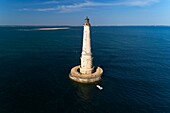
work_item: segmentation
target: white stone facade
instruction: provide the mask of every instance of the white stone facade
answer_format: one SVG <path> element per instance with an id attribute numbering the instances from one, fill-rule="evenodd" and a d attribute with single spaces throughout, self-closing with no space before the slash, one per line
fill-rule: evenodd
<path id="1" fill-rule="evenodd" d="M 91 46 L 90 31 L 90 25 L 89 20 L 90 19 L 86 18 L 86 21 L 84 25 L 83 39 L 83 43 L 81 56 L 80 60 L 81 58 L 81 63 L 80 72 L 83 74 L 88 74 L 92 73 L 93 69 L 92 59 L 93 61 L 91 50 Z"/>

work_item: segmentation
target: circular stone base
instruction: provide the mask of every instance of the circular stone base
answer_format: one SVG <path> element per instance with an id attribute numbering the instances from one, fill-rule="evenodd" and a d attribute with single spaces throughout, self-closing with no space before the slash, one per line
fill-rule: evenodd
<path id="1" fill-rule="evenodd" d="M 83 74 L 79 72 L 80 68 L 80 65 L 76 66 L 71 69 L 71 71 L 69 75 L 70 79 L 71 79 L 77 82 L 84 83 L 90 83 L 98 81 L 101 79 L 101 76 L 103 72 L 102 68 L 98 67 L 97 66 L 93 73 L 89 74 Z"/>

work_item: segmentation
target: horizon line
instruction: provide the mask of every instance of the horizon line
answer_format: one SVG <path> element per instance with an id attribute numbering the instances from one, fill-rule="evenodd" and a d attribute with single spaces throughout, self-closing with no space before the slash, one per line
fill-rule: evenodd
<path id="1" fill-rule="evenodd" d="M 102 26 L 100 27 L 104 26 L 108 27 L 106 26 L 110 27 L 109 26 L 111 27 L 112 26 L 170 26 L 170 25 L 160 24 L 150 25 L 142 24 L 144 25 L 140 24 L 132 25 L 134 24 L 131 25 L 132 24 L 127 25 L 90 25 L 95 27 L 96 26 Z M 23 25 L 25 24 L 21 25 L 17 24 L 15 25 L 0 25 L 1 26 L 62 26 L 60 27 L 64 26 L 68 26 L 73 27 L 71 26 L 76 27 L 77 26 L 78 27 L 83 26 L 83 24 L 81 25 L 42 25 L 44 24 L 40 25 L 25 25 L 27 24 Z"/>

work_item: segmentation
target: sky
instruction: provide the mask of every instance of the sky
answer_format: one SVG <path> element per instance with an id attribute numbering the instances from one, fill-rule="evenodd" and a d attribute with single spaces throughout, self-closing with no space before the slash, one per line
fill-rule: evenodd
<path id="1" fill-rule="evenodd" d="M 170 25 L 170 0 L 0 0 L 0 25 L 63 25 L 80 26 L 84 23 L 84 19 L 87 15 L 90 19 L 92 25 L 97 26 L 128 25 Z"/>

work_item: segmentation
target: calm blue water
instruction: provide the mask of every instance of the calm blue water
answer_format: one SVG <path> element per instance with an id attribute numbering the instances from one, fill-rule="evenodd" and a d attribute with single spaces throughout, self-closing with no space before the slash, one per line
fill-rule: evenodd
<path id="1" fill-rule="evenodd" d="M 96 84 L 100 84 L 105 89 L 101 91 L 96 88 L 95 84 L 86 85 L 73 82 L 68 77 L 70 70 L 73 66 L 80 64 L 80 57 L 82 38 L 82 33 L 83 27 L 71 27 L 67 30 L 39 31 L 41 30 L 34 30 L 41 27 L 1 27 L 0 28 L 0 113 L 170 113 L 170 27 L 92 27 L 92 48 L 94 59 L 94 65 L 101 66 L 104 70 L 102 81 Z"/>

